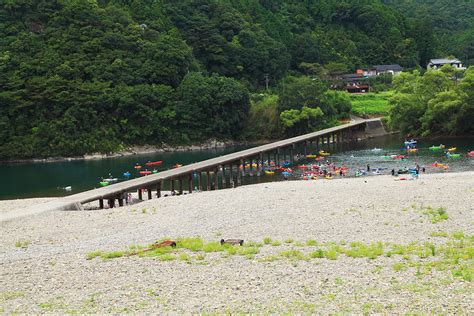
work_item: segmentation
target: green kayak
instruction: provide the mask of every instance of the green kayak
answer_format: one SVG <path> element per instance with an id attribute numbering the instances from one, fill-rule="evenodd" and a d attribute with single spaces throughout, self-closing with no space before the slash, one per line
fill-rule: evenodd
<path id="1" fill-rule="evenodd" d="M 432 146 L 428 148 L 433 151 L 437 151 L 441 150 L 441 147 L 439 146 Z"/>
<path id="2" fill-rule="evenodd" d="M 458 158 L 462 155 L 458 154 L 452 154 L 448 153 L 447 156 L 447 157 L 454 158 Z"/>
<path id="3" fill-rule="evenodd" d="M 105 181 L 101 181 L 100 184 L 101 186 L 105 186 L 109 185 L 109 182 Z"/>

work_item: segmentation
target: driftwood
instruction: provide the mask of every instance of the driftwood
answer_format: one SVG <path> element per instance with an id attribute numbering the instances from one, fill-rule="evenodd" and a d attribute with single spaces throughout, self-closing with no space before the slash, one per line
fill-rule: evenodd
<path id="1" fill-rule="evenodd" d="M 128 254 L 128 256 L 139 255 L 137 254 L 143 253 L 154 250 L 159 248 L 170 247 L 175 248 L 176 246 L 176 242 L 171 240 L 166 240 L 164 241 L 155 243 L 148 248 L 142 249 L 132 253 Z"/>
<path id="2" fill-rule="evenodd" d="M 221 246 L 223 244 L 238 245 L 242 246 L 244 242 L 244 240 L 240 239 L 226 239 L 228 240 L 221 239 L 220 244 L 221 242 Z"/>

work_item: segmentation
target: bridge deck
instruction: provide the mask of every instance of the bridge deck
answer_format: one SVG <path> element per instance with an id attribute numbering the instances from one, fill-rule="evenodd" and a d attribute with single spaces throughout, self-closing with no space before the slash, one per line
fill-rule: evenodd
<path id="1" fill-rule="evenodd" d="M 103 199 L 129 191 L 138 189 L 151 187 L 161 181 L 174 178 L 179 178 L 191 174 L 196 171 L 203 171 L 212 169 L 219 166 L 236 162 L 247 157 L 255 157 L 260 154 L 289 146 L 329 134 L 358 126 L 364 125 L 369 122 L 378 120 L 380 119 L 372 119 L 368 120 L 363 120 L 353 121 L 347 124 L 342 125 L 311 133 L 279 141 L 214 158 L 173 169 L 146 176 L 91 190 L 68 196 L 38 205 L 19 211 L 15 214 L 8 212 L 2 214 L 1 221 L 6 221 L 18 217 L 36 214 L 51 210 L 57 210 L 64 209 L 78 203 L 82 204 L 101 199 Z"/>

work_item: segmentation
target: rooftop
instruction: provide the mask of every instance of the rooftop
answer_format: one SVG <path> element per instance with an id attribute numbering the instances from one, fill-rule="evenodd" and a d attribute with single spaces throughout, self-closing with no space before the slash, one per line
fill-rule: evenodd
<path id="1" fill-rule="evenodd" d="M 440 59 L 431 59 L 429 63 L 430 64 L 449 64 L 456 63 L 460 63 L 462 62 L 457 59 L 451 59 L 444 58 Z"/>
<path id="2" fill-rule="evenodd" d="M 390 70 L 395 71 L 402 71 L 403 69 L 404 68 L 397 64 L 392 64 L 388 65 L 375 65 L 371 68 L 373 68 L 377 71 L 386 71 Z"/>

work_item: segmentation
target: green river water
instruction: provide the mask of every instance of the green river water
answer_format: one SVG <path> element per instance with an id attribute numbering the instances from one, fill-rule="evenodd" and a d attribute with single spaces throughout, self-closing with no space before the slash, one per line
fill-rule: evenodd
<path id="1" fill-rule="evenodd" d="M 127 181 L 123 174 L 126 170 L 132 173 L 132 178 L 140 176 L 133 167 L 136 163 L 144 165 L 148 161 L 162 160 L 163 164 L 158 170 L 167 169 L 176 164 L 188 164 L 244 149 L 249 147 L 242 146 L 221 149 L 147 154 L 96 160 L 86 160 L 40 163 L 30 163 L 4 164 L 0 165 L 0 173 L 2 177 L 0 184 L 0 199 L 28 198 L 35 197 L 64 196 L 99 187 L 99 181 L 110 174 L 122 181 Z M 338 166 L 345 165 L 349 168 L 347 176 L 353 176 L 356 170 L 365 169 L 367 164 L 372 168 L 382 168 L 382 174 L 389 174 L 392 168 L 397 170 L 404 167 L 413 168 L 417 163 L 421 166 L 425 166 L 427 173 L 442 172 L 474 171 L 474 159 L 467 156 L 467 150 L 474 150 L 474 137 L 425 139 L 418 142 L 418 153 L 408 155 L 408 160 L 382 158 L 386 154 L 406 154 L 403 144 L 403 140 L 397 135 L 392 135 L 339 146 L 331 146 L 322 148 L 332 153 L 326 159 Z M 458 148 L 457 153 L 461 154 L 461 158 L 449 158 L 441 151 L 437 152 L 429 151 L 428 146 L 445 144 L 447 148 L 454 146 Z M 244 184 L 284 180 L 280 173 L 270 176 L 246 176 L 243 180 Z M 434 161 L 449 164 L 449 170 L 445 171 L 431 166 Z M 288 179 L 301 179 L 301 174 L 295 169 L 294 175 Z M 72 192 L 66 192 L 63 188 L 67 186 L 72 186 Z M 316 152 L 316 148 L 310 148 L 307 153 Z M 300 148 L 296 150 L 302 154 L 304 150 Z M 295 164 L 311 162 L 306 160 Z M 379 147 L 382 151 L 373 151 Z"/>

